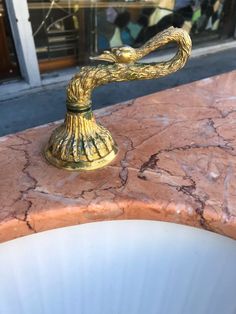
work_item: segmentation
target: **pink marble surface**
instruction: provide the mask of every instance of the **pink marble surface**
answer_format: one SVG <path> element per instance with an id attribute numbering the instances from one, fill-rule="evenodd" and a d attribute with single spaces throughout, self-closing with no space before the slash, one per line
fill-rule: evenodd
<path id="1" fill-rule="evenodd" d="M 1 242 L 25 235 L 60 227 L 103 220 L 126 219 L 146 219 L 167 221 L 204 228 L 236 239 L 236 71 L 157 93 L 97 111 L 96 115 L 99 121 L 111 131 L 119 146 L 120 150 L 117 159 L 108 167 L 92 172 L 70 172 L 58 169 L 48 164 L 40 153 L 57 123 L 53 123 L 16 134 L 0 138 L 0 159 L 1 163 L 0 180 L 0 238 Z"/>

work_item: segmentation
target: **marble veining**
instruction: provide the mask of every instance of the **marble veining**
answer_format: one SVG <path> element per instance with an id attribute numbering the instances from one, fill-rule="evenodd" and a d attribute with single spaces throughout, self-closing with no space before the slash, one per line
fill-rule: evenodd
<path id="1" fill-rule="evenodd" d="M 236 239 L 236 83 L 236 71 L 164 91 L 96 111 L 97 120 L 110 130 L 118 144 L 120 149 L 118 156 L 114 162 L 105 168 L 91 172 L 79 172 L 73 173 L 50 166 L 44 159 L 41 152 L 57 122 L 5 137 L 0 139 L 0 158 L 1 162 L 0 181 L 0 241 L 4 241 L 25 235 L 50 229 L 95 221 L 121 219 L 143 219 L 167 221 L 190 225 L 219 233 Z"/>

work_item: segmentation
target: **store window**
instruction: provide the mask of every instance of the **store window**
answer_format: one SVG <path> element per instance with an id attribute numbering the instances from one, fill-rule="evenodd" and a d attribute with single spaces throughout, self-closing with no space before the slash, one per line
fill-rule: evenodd
<path id="1" fill-rule="evenodd" d="M 85 53 L 87 53 L 92 44 L 90 44 L 89 40 L 85 43 L 84 35 L 89 31 L 88 25 L 89 21 L 92 17 L 90 10 L 80 6 L 78 1 L 60 1 L 56 0 L 46 1 L 42 1 L 28 0 L 28 4 L 34 40 L 35 41 L 36 51 L 39 62 L 40 71 L 43 72 L 76 65 L 85 62 Z"/>
<path id="2" fill-rule="evenodd" d="M 193 40 L 193 44 L 202 43 L 208 41 L 220 39 L 223 35 L 227 36 L 229 34 L 224 34 L 224 19 L 227 8 L 224 0 L 156 0 L 158 1 L 123 2 L 123 5 L 118 6 L 114 3 L 112 7 L 102 8 L 97 10 L 98 22 L 97 29 L 97 40 L 98 50 L 106 49 L 112 47 L 126 44 L 135 47 L 140 46 L 153 36 L 159 32 L 170 26 L 181 27 L 190 33 Z M 232 27 L 235 27 L 235 19 L 232 15 Z M 230 17 L 228 13 L 227 21 Z"/>
<path id="3" fill-rule="evenodd" d="M 9 24 L 8 18 L 5 7 L 4 2 L 0 0 L 0 41 L 1 45 L 0 52 L 0 83 L 7 80 L 19 77 L 19 71 L 17 59 L 11 31 Z"/>
<path id="4" fill-rule="evenodd" d="M 160 31 L 170 26 L 181 27 L 188 31 L 191 35 L 195 46 L 199 44 L 203 45 L 222 38 L 233 36 L 236 18 L 235 13 L 235 0 L 156 0 L 150 1 L 146 0 L 108 1 L 50 0 L 44 1 L 28 0 L 28 4 L 34 39 L 41 72 L 82 64 L 89 63 L 89 55 L 95 55 L 102 50 L 111 48 L 116 46 L 127 45 L 138 47 Z"/>

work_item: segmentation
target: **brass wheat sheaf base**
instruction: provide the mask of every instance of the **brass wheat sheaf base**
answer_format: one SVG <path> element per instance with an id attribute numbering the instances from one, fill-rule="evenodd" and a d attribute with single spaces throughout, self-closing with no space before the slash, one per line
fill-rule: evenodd
<path id="1" fill-rule="evenodd" d="M 92 110 L 90 108 L 88 111 L 80 113 L 67 112 L 65 122 L 54 131 L 45 150 L 45 156 L 48 161 L 55 166 L 71 170 L 94 170 L 103 167 L 112 161 L 115 157 L 117 153 L 117 147 L 109 131 L 102 126 L 96 123 Z"/>
<path id="2" fill-rule="evenodd" d="M 67 111 L 64 123 L 54 130 L 44 151 L 44 155 L 49 162 L 57 167 L 72 170 L 93 170 L 103 167 L 112 161 L 115 157 L 118 150 L 116 144 L 108 130 L 96 122 L 91 107 L 91 94 L 94 88 L 108 83 L 135 80 L 152 79 L 164 76 L 177 71 L 185 65 L 191 52 L 191 40 L 187 32 L 181 29 L 171 27 L 166 30 L 158 34 L 140 48 L 136 49 L 129 47 L 114 48 L 110 51 L 105 51 L 99 56 L 91 59 L 107 61 L 113 64 L 107 65 L 87 66 L 82 68 L 79 73 L 74 76 L 67 87 Z M 178 50 L 175 56 L 169 61 L 157 63 L 135 63 L 140 59 L 156 49 L 165 45 L 171 42 L 176 42 L 178 45 Z"/>

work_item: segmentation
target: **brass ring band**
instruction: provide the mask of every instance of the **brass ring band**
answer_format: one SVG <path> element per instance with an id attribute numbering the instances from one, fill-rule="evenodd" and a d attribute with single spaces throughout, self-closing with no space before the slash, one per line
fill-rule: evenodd
<path id="1" fill-rule="evenodd" d="M 91 107 L 87 107 L 83 109 L 81 108 L 76 107 L 68 105 L 67 106 L 67 111 L 73 113 L 82 113 L 87 112 L 91 110 Z"/>

